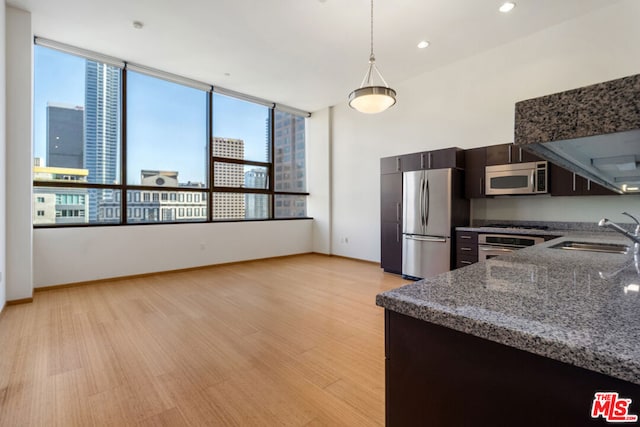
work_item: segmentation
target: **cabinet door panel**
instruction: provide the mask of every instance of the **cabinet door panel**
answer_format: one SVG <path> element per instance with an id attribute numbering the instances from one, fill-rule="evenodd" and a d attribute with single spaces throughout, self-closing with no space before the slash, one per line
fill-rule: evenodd
<path id="1" fill-rule="evenodd" d="M 392 174 L 381 175 L 381 222 L 402 222 L 402 173 L 396 173 Z"/>
<path id="2" fill-rule="evenodd" d="M 455 168 L 465 168 L 463 151 L 456 148 L 449 148 L 447 149 L 435 150 L 428 153 L 425 162 L 428 168 L 432 169 Z"/>
<path id="3" fill-rule="evenodd" d="M 380 163 L 381 174 L 397 173 L 402 171 L 402 161 L 401 156 L 396 156 L 392 157 L 381 158 Z"/>
<path id="4" fill-rule="evenodd" d="M 550 192 L 552 196 L 574 196 L 582 194 L 582 182 L 583 178 L 576 175 L 572 172 L 554 164 L 550 164 Z"/>
<path id="5" fill-rule="evenodd" d="M 398 274 L 402 274 L 402 240 L 401 223 L 397 222 L 381 222 L 381 266 L 384 270 L 384 271 Z"/>
<path id="6" fill-rule="evenodd" d="M 409 154 L 401 156 L 402 160 L 402 172 L 414 171 L 422 169 L 421 166 L 421 153 L 412 153 L 414 154 Z"/>
<path id="7" fill-rule="evenodd" d="M 476 198 L 481 198 L 485 197 L 484 181 L 485 177 L 486 151 L 486 147 L 481 147 L 479 148 L 465 150 L 465 196 L 467 199 Z"/>
<path id="8" fill-rule="evenodd" d="M 587 179 L 584 179 L 583 192 L 584 195 L 615 195 L 619 193 L 617 193 L 602 186 Z"/>
<path id="9" fill-rule="evenodd" d="M 513 159 L 511 153 L 511 144 L 499 144 L 501 145 L 486 146 L 486 165 L 496 165 L 507 164 L 511 163 Z"/>

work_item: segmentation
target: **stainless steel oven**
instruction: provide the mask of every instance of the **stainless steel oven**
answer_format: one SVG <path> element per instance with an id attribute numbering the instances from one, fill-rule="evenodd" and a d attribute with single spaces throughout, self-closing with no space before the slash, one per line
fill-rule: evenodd
<path id="1" fill-rule="evenodd" d="M 480 234 L 478 237 L 478 260 L 483 261 L 498 256 L 507 254 L 516 250 L 535 245 L 536 244 L 544 242 L 544 238 L 542 237 L 522 235 L 502 234 Z"/>

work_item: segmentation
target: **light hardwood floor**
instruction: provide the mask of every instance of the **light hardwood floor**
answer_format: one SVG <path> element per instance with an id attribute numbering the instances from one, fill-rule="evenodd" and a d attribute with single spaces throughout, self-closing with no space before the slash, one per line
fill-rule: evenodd
<path id="1" fill-rule="evenodd" d="M 35 293 L 34 303 L 7 307 L 0 319 L 0 426 L 50 426 L 133 425 L 156 426 L 204 425 L 330 425 L 367 426 L 384 424 L 384 355 L 383 310 L 375 305 L 375 294 L 406 283 L 397 276 L 383 273 L 375 264 L 319 255 L 300 256 L 235 264 L 185 272 L 180 272 Z"/>

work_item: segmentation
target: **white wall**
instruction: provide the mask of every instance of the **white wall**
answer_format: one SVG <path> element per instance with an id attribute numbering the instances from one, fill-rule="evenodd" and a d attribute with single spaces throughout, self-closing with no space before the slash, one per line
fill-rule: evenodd
<path id="1" fill-rule="evenodd" d="M 450 65 L 405 82 L 390 82 L 398 94 L 398 104 L 387 112 L 374 116 L 362 115 L 348 108 L 346 102 L 334 107 L 332 167 L 333 174 L 332 245 L 334 254 L 376 261 L 380 260 L 379 209 L 379 158 L 385 156 L 455 146 L 465 148 L 511 142 L 513 138 L 514 105 L 517 101 L 634 74 L 640 72 L 640 52 L 637 42 L 640 38 L 640 1 L 624 0 L 589 14 Z M 538 205 L 528 199 L 488 200 L 478 204 L 478 215 L 492 220 L 495 215 L 527 220 L 543 206 L 545 220 L 595 220 L 600 216 L 588 214 L 592 206 L 606 203 L 607 212 L 615 213 L 627 209 L 639 212 L 638 197 L 614 196 L 605 198 L 560 198 Z"/>
<path id="2" fill-rule="evenodd" d="M 34 231 L 34 279 L 35 287 L 49 286 L 131 275 L 231 262 L 312 252 L 312 220 L 285 220 L 205 224 L 154 225 L 134 226 L 77 228 L 60 228 L 38 229 Z"/>
<path id="3" fill-rule="evenodd" d="M 12 107 L 7 109 L 6 170 L 7 184 L 6 243 L 7 251 L 6 300 L 16 300 L 32 297 L 33 287 L 49 286 L 223 263 L 312 252 L 313 220 L 291 220 L 204 224 L 152 225 L 139 226 L 43 229 L 33 230 L 31 222 L 32 144 L 32 46 L 31 17 L 29 13 L 8 7 L 7 12 L 7 104 Z M 321 169 L 327 169 L 328 155 L 326 140 L 314 144 L 319 154 L 327 159 Z M 322 221 L 326 221 L 329 215 L 320 209 Z M 318 194 L 329 193 L 320 183 Z"/>
<path id="4" fill-rule="evenodd" d="M 31 29 L 31 17 L 29 13 L 10 7 L 6 7 L 6 102 L 7 108 L 6 119 L 6 199 L 6 300 L 18 300 L 31 297 L 33 288 L 32 261 L 31 189 L 32 141 L 32 49 L 33 37 Z"/>
<path id="5" fill-rule="evenodd" d="M 601 217 L 607 217 L 613 221 L 626 223 L 630 222 L 628 217 L 619 214 L 626 211 L 640 215 L 640 195 L 627 195 L 625 196 L 603 196 L 575 197 L 523 196 L 511 198 L 479 199 L 472 200 L 473 219 L 500 220 L 516 219 L 518 220 L 571 222 L 572 221 L 597 223 Z"/>
<path id="6" fill-rule="evenodd" d="M 6 27 L 5 16 L 5 5 L 3 1 L 0 7 L 0 313 L 4 307 L 6 302 L 6 272 L 5 268 L 6 246 L 6 229 L 5 225 L 6 213 L 6 162 L 5 158 L 6 148 L 6 107 L 6 96 L 5 92 L 6 80 L 5 68 L 6 64 L 5 53 L 5 46 L 6 38 L 5 31 Z"/>
<path id="7" fill-rule="evenodd" d="M 308 207 L 308 215 L 314 218 L 313 229 L 313 251 L 318 253 L 331 254 L 331 248 L 331 165 L 330 161 L 331 153 L 331 122 L 332 108 L 315 112 L 307 121 L 306 126 L 307 135 L 306 142 L 307 188 L 310 194 L 307 201 Z"/>

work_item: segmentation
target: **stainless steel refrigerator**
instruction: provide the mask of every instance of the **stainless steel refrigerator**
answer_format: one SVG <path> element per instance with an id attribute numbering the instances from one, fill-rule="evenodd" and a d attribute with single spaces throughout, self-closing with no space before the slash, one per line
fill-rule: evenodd
<path id="1" fill-rule="evenodd" d="M 402 273 L 405 278 L 417 279 L 430 277 L 450 270 L 454 264 L 454 243 L 452 239 L 455 227 L 468 225 L 469 217 L 469 202 L 463 198 L 462 172 L 454 169 L 436 169 L 407 172 L 403 174 L 403 201 L 404 207 L 403 230 L 403 262 Z"/>

